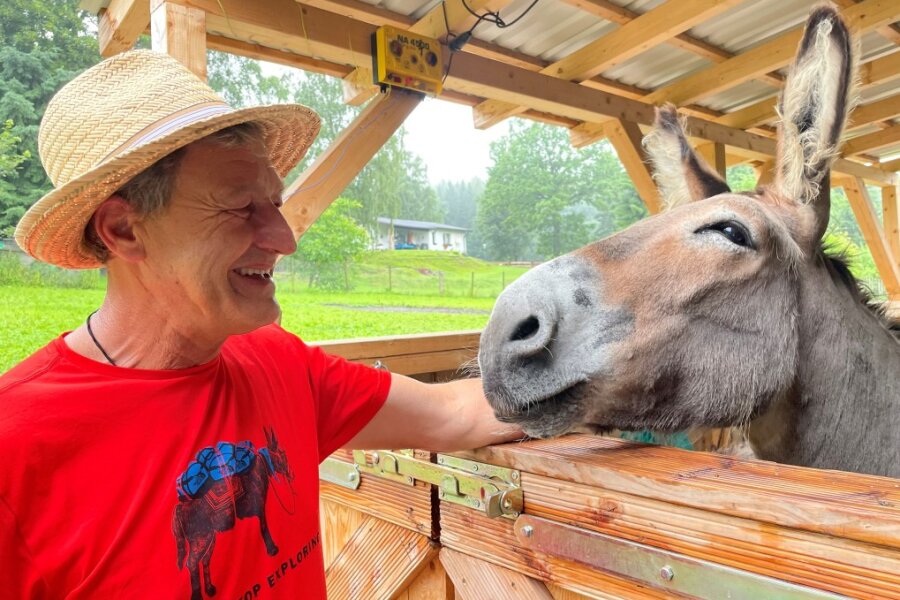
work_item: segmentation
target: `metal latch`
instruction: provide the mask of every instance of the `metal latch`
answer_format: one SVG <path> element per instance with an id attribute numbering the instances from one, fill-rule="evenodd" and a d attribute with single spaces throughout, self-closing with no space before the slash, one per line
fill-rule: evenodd
<path id="1" fill-rule="evenodd" d="M 479 511 L 490 517 L 516 518 L 523 510 L 523 496 L 519 481 L 520 475 L 519 471 L 441 454 L 437 455 L 437 464 L 415 457 L 412 451 L 384 451 L 366 452 L 357 450 L 352 453 L 356 465 L 361 472 L 407 485 L 414 485 L 416 480 L 437 486 L 439 498 L 444 501 L 468 507 Z"/>

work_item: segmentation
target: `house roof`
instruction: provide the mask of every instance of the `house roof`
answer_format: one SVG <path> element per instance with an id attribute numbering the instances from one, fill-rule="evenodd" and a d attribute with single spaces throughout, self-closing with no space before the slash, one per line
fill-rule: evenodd
<path id="1" fill-rule="evenodd" d="M 393 219 L 393 223 L 395 227 L 400 227 L 408 229 L 425 230 L 431 230 L 438 229 L 442 230 L 466 232 L 469 229 L 440 223 L 398 219 Z M 378 217 L 378 222 L 384 224 L 390 224 L 391 219 L 386 217 Z"/>

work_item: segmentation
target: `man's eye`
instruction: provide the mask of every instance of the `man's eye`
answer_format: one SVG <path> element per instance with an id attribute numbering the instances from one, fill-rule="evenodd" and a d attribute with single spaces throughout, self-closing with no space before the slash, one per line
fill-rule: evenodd
<path id="1" fill-rule="evenodd" d="M 696 233 L 710 231 L 718 233 L 722 235 L 736 245 L 751 249 L 755 249 L 753 241 L 747 229 L 741 224 L 734 221 L 722 221 L 700 228 Z"/>

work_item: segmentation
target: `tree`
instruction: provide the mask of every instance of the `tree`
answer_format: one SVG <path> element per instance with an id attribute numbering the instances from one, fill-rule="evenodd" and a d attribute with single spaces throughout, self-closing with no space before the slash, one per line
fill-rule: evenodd
<path id="1" fill-rule="evenodd" d="M 4 130 L 11 136 L 19 138 L 17 153 L 23 159 L 15 170 L 4 175 L 0 191 L 0 233 L 7 235 L 27 208 L 53 187 L 38 160 L 37 139 L 39 122 L 52 95 L 78 73 L 100 61 L 95 34 L 96 23 L 88 13 L 79 10 L 77 0 L 7 0 L 0 4 L 0 119 L 12 121 L 15 125 Z"/>
<path id="2" fill-rule="evenodd" d="M 444 222 L 448 224 L 469 229 L 466 239 L 467 254 L 479 257 L 485 257 L 483 243 L 475 224 L 478 202 L 484 191 L 485 182 L 477 177 L 466 181 L 444 181 L 439 183 L 436 188 L 436 192 L 444 211 Z"/>
<path id="3" fill-rule="evenodd" d="M 368 239 L 366 231 L 351 216 L 352 211 L 359 207 L 357 202 L 344 198 L 339 198 L 329 206 L 300 239 L 296 256 L 310 273 L 310 285 L 330 289 L 338 289 L 345 286 L 344 271 L 348 263 L 358 258 L 367 247 Z"/>
<path id="4" fill-rule="evenodd" d="M 494 160 L 476 216 L 476 230 L 483 241 L 486 257 L 496 260 L 546 259 L 572 250 L 615 231 L 642 217 L 646 212 L 618 160 L 606 144 L 594 145 L 580 151 L 572 148 L 564 129 L 544 125 L 513 123 L 508 135 L 492 144 L 491 153 Z"/>

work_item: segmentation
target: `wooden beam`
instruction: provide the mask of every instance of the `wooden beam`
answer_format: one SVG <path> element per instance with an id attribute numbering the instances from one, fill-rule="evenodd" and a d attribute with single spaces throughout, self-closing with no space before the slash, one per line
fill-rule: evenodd
<path id="1" fill-rule="evenodd" d="M 424 97 L 420 94 L 398 90 L 394 90 L 373 100 L 341 134 L 284 193 L 285 202 L 282 211 L 298 239 L 315 220 L 345 188 L 374 155 L 395 132 Z"/>
<path id="2" fill-rule="evenodd" d="M 191 0 L 191 5 L 207 11 L 207 31 L 275 48 L 279 48 L 339 64 L 360 65 L 371 61 L 370 37 L 374 29 L 371 25 L 287 0 L 270 0 L 263 6 L 238 0 Z M 654 108 L 643 102 L 620 97 L 464 52 L 455 54 L 452 70 L 445 82 L 446 93 L 497 99 L 526 106 L 536 112 L 579 121 L 598 121 L 610 116 L 643 124 L 652 124 Z M 765 159 L 775 154 L 775 143 L 771 139 L 720 125 L 706 120 L 689 117 L 689 124 L 694 135 L 725 144 L 735 150 L 745 151 L 749 158 Z M 838 172 L 846 165 L 846 173 L 864 177 L 881 184 L 894 182 L 894 175 L 859 164 L 844 164 L 839 161 L 834 167 Z"/>
<path id="3" fill-rule="evenodd" d="M 371 69 L 362 67 L 354 69 L 342 79 L 342 86 L 343 98 L 345 103 L 353 106 L 360 106 L 373 97 L 378 93 L 380 87 L 373 83 L 373 73 Z"/>
<path id="4" fill-rule="evenodd" d="M 705 161 L 724 179 L 726 177 L 727 159 L 724 145 L 720 143 L 704 143 L 696 146 L 695 151 L 702 156 Z"/>
<path id="5" fill-rule="evenodd" d="M 857 128 L 880 121 L 890 120 L 900 115 L 900 95 L 888 97 L 878 101 L 859 106 L 850 114 L 848 126 L 851 130 Z"/>
<path id="6" fill-rule="evenodd" d="M 895 265 L 900 269 L 900 205 L 898 205 L 898 190 L 897 186 L 888 186 L 881 188 L 882 196 L 882 216 L 883 230 L 888 246 L 890 255 Z"/>
<path id="7" fill-rule="evenodd" d="M 386 25 L 401 28 L 408 28 L 415 23 L 415 19 L 378 6 L 355 0 L 296 0 L 304 4 L 377 26 Z"/>
<path id="8" fill-rule="evenodd" d="M 788 65 L 793 58 L 803 33 L 802 25 L 767 42 L 751 49 L 726 61 L 690 75 L 656 91 L 648 97 L 647 101 L 656 104 L 671 102 L 678 105 L 694 102 L 735 86 L 762 74 Z M 895 0 L 868 0 L 840 11 L 851 30 L 858 35 L 894 21 L 897 15 Z"/>
<path id="9" fill-rule="evenodd" d="M 187 6 L 171 0 L 152 0 L 150 17 L 152 50 L 168 53 L 186 65 L 190 70 L 203 80 L 207 79 L 206 50 L 206 32 L 205 11 Z"/>
<path id="10" fill-rule="evenodd" d="M 99 16 L 98 34 L 99 50 L 102 57 L 109 57 L 132 48 L 140 36 L 146 29 L 150 23 L 150 0 L 111 0 L 108 7 L 100 11 Z"/>
<path id="11" fill-rule="evenodd" d="M 757 183 L 757 187 L 769 185 L 774 181 L 775 169 L 775 160 L 771 159 L 762 163 L 755 169 L 758 177 Z"/>
<path id="12" fill-rule="evenodd" d="M 623 26 L 642 15 L 607 0 L 562 0 L 568 4 L 584 11 L 597 17 Z M 715 63 L 723 62 L 733 57 L 733 53 L 686 33 L 682 33 L 670 39 L 667 43 Z M 783 86 L 783 77 L 776 72 L 761 75 L 760 80 L 776 87 Z"/>
<path id="13" fill-rule="evenodd" d="M 261 60 L 320 74 L 341 78 L 345 77 L 352 71 L 351 67 L 309 57 L 283 50 L 279 50 L 256 44 L 213 34 L 207 34 L 207 45 L 209 49 L 247 57 L 257 60 Z"/>
<path id="14" fill-rule="evenodd" d="M 860 68 L 860 85 L 864 87 L 888 82 L 893 80 L 900 76 L 900 49 L 886 56 L 876 59 L 864 64 Z"/>
<path id="15" fill-rule="evenodd" d="M 890 300 L 900 300 L 900 265 L 894 260 L 883 229 L 876 215 L 864 182 L 860 178 L 852 177 L 838 179 L 837 184 L 843 187 L 860 228 L 888 294 Z"/>
<path id="16" fill-rule="evenodd" d="M 426 536 L 376 518 L 369 518 L 364 521 L 326 570 L 327 596 L 335 598 L 394 598 L 437 556 L 438 550 L 435 544 Z"/>
<path id="17" fill-rule="evenodd" d="M 440 561 L 453 583 L 459 600 L 553 600 L 554 598 L 542 582 L 511 570 L 494 565 L 480 558 L 475 558 L 448 548 L 442 548 L 439 555 Z"/>
<path id="18" fill-rule="evenodd" d="M 891 172 L 900 171 L 900 159 L 897 159 L 879 164 L 878 167 L 885 171 Z"/>
<path id="19" fill-rule="evenodd" d="M 841 150 L 844 156 L 859 154 L 876 150 L 896 144 L 900 141 L 900 126 L 896 126 L 853 138 L 844 143 Z"/>
<path id="20" fill-rule="evenodd" d="M 731 8 L 742 0 L 730 0 L 711 3 L 697 0 L 671 0 L 647 12 L 619 28 L 544 68 L 540 72 L 549 76 L 579 82 L 588 79 L 645 51 L 711 17 Z M 489 127 L 507 118 L 523 111 L 525 107 L 494 100 L 488 100 L 475 108 L 475 121 L 482 127 Z"/>
<path id="21" fill-rule="evenodd" d="M 641 199 L 650 213 L 655 214 L 662 210 L 662 202 L 658 190 L 647 165 L 647 156 L 641 143 L 643 135 L 637 123 L 616 119 L 609 121 L 606 127 L 607 135 L 615 150 L 622 164 L 632 181 Z"/>

